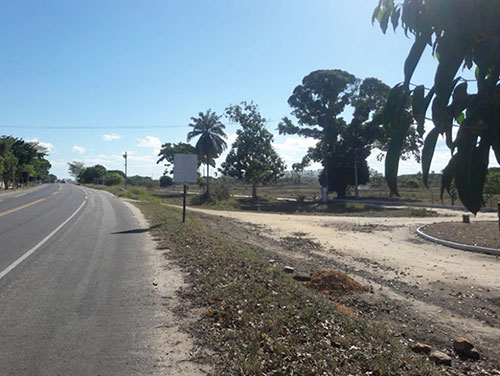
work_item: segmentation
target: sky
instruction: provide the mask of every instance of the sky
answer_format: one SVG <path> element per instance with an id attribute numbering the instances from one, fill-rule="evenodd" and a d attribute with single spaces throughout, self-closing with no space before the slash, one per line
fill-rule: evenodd
<path id="1" fill-rule="evenodd" d="M 395 33 L 390 29 L 385 36 L 378 26 L 371 24 L 371 15 L 379 0 L 134 0 L 38 0 L 0 1 L 0 133 L 37 141 L 50 150 L 51 172 L 62 178 L 69 177 L 67 163 L 78 159 L 88 166 L 101 163 L 108 169 L 123 169 L 123 152 L 128 151 L 128 173 L 157 178 L 163 174 L 164 166 L 155 162 L 162 143 L 185 141 L 191 117 L 210 109 L 221 115 L 228 105 L 248 101 L 257 103 L 263 116 L 268 119 L 267 127 L 275 135 L 274 146 L 289 167 L 300 160 L 315 140 L 279 135 L 276 129 L 281 118 L 291 114 L 286 100 L 305 75 L 317 69 L 344 69 L 360 78 L 375 77 L 392 86 L 402 80 L 404 60 L 412 43 L 400 29 Z M 421 62 L 412 81 L 431 87 L 436 63 L 429 51 Z M 441 171 L 449 157 L 449 151 L 440 143 L 430 170 Z M 421 166 L 412 161 L 401 163 L 400 173 L 418 172 Z M 376 152 L 369 157 L 369 166 L 383 172 L 383 162 L 376 161 Z M 237 124 L 226 123 L 230 143 L 234 141 Z"/>

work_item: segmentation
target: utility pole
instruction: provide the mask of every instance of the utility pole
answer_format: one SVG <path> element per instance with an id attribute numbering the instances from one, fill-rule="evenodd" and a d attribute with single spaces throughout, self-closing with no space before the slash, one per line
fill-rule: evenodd
<path id="1" fill-rule="evenodd" d="M 127 189 L 127 153 L 125 150 L 125 154 L 124 152 L 123 156 L 125 160 L 125 189 Z"/>

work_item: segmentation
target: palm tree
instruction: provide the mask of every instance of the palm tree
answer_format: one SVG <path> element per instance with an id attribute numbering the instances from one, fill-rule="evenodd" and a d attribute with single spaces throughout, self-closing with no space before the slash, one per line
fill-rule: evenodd
<path id="1" fill-rule="evenodd" d="M 204 113 L 200 112 L 197 118 L 191 117 L 192 123 L 188 125 L 194 129 L 188 133 L 187 138 L 188 142 L 194 138 L 199 137 L 195 147 L 201 162 L 206 165 L 206 195 L 209 195 L 209 166 L 215 166 L 215 159 L 222 153 L 227 146 L 226 142 L 224 140 L 227 136 L 224 131 L 225 127 L 219 120 L 220 116 L 217 115 L 209 109 Z"/>

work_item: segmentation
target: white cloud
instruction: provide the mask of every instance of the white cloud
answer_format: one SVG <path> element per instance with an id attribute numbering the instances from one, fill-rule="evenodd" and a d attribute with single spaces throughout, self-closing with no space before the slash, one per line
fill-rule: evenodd
<path id="1" fill-rule="evenodd" d="M 120 139 L 122 136 L 115 133 L 111 133 L 113 134 L 106 134 L 102 135 L 102 139 L 106 142 L 110 142 L 111 141 Z"/>
<path id="2" fill-rule="evenodd" d="M 317 143 L 319 141 L 311 138 L 295 137 L 287 137 L 283 143 L 276 143 L 278 142 L 273 143 L 274 148 L 281 153 L 303 153 L 307 152 L 310 147 L 314 147 Z"/>
<path id="3" fill-rule="evenodd" d="M 301 162 L 303 158 L 307 152 L 309 148 L 314 147 L 317 143 L 319 141 L 311 138 L 306 138 L 295 136 L 291 136 L 285 138 L 283 142 L 274 142 L 273 146 L 284 161 L 287 165 L 287 169 L 291 169 L 291 164 Z M 315 168 L 310 166 L 307 168 Z"/>
<path id="4" fill-rule="evenodd" d="M 37 139 L 38 138 L 34 138 L 32 139 L 28 139 L 25 141 L 30 142 L 35 142 L 39 144 L 41 146 L 45 148 L 50 152 L 53 150 L 53 144 L 48 142 L 42 142 Z"/>
<path id="5" fill-rule="evenodd" d="M 161 149 L 161 147 L 162 143 L 161 143 L 160 139 L 154 136 L 147 136 L 143 138 L 142 138 L 137 145 L 138 147 L 151 148 L 152 148 L 155 154 L 158 154 Z"/>
<path id="6" fill-rule="evenodd" d="M 75 152 L 81 154 L 85 153 L 86 149 L 84 147 L 76 145 L 75 144 L 72 148 L 73 152 Z"/>

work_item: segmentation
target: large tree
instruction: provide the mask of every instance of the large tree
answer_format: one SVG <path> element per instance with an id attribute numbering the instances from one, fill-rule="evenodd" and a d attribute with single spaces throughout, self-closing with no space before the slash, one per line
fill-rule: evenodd
<path id="1" fill-rule="evenodd" d="M 226 175 L 242 180 L 252 185 L 252 199 L 257 200 L 257 185 L 276 181 L 283 174 L 285 167 L 283 162 L 272 146 L 273 136 L 266 128 L 266 120 L 260 113 L 257 105 L 253 103 L 242 102 L 240 105 L 229 106 L 226 110 L 226 115 L 231 122 L 239 124 L 242 127 L 236 131 L 237 137 L 230 151 L 221 167 L 221 172 Z"/>
<path id="2" fill-rule="evenodd" d="M 280 134 L 293 134 L 316 139 L 318 142 L 315 147 L 310 149 L 302 162 L 302 166 L 307 166 L 311 161 L 320 162 L 324 168 L 320 178 L 321 185 L 328 188 L 328 192 L 336 191 L 339 197 L 344 197 L 348 186 L 354 185 L 357 178 L 359 184 L 367 183 L 369 176 L 366 159 L 375 146 L 385 151 L 387 136 L 389 130 L 381 126 L 381 119 L 380 115 L 390 88 L 379 80 L 374 78 L 360 80 L 350 73 L 337 69 L 333 70 L 319 70 L 309 73 L 294 90 L 288 101 L 289 105 L 293 108 L 292 115 L 298 119 L 298 125 L 294 124 L 291 119 L 285 117 L 278 126 Z M 406 135 L 406 157 L 414 156 L 418 160 L 419 140 L 414 128 L 410 128 Z M 346 121 L 345 116 L 351 116 L 350 122 Z M 407 117 L 411 119 L 411 114 L 406 110 Z"/>
<path id="3" fill-rule="evenodd" d="M 395 30 L 400 23 L 405 32 L 413 35 L 414 43 L 404 64 L 404 81 L 392 89 L 385 107 L 384 122 L 394 129 L 385 165 L 387 181 L 391 190 L 397 194 L 397 175 L 402 136 L 409 125 L 402 117 L 402 109 L 410 97 L 413 103 L 413 111 L 422 133 L 427 110 L 432 101 L 432 120 L 435 126 L 426 137 L 422 153 L 423 180 L 427 186 L 430 166 L 438 137 L 443 134 L 452 156 L 442 176 L 442 191 L 451 187 L 453 181 L 456 186 L 462 203 L 473 213 L 477 213 L 483 203 L 483 187 L 488 171 L 489 153 L 492 148 L 499 163 L 500 161 L 500 5 L 499 0 L 406 0 L 402 2 L 391 0 L 381 0 L 375 11 L 372 21 L 377 20 L 385 34 L 390 20 Z M 433 87 L 428 90 L 422 85 L 412 86 L 412 77 L 422 55 L 427 47 L 431 48 L 437 59 L 437 65 Z M 473 79 L 466 79 L 460 76 L 467 70 L 475 73 Z M 452 131 L 453 127 L 458 128 L 457 132 Z"/>
<path id="4" fill-rule="evenodd" d="M 80 161 L 74 161 L 68 163 L 68 168 L 69 174 L 75 178 L 75 179 L 79 179 L 78 178 L 85 168 L 84 162 Z"/>
<path id="5" fill-rule="evenodd" d="M 199 137 L 195 147 L 200 161 L 206 165 L 206 194 L 209 195 L 209 166 L 215 166 L 215 160 L 224 150 L 227 146 L 224 140 L 227 137 L 224 131 L 225 127 L 220 120 L 220 116 L 217 115 L 209 109 L 204 113 L 200 112 L 197 117 L 192 117 L 189 126 L 193 128 L 187 135 L 187 141 L 189 142 L 194 138 Z"/>

